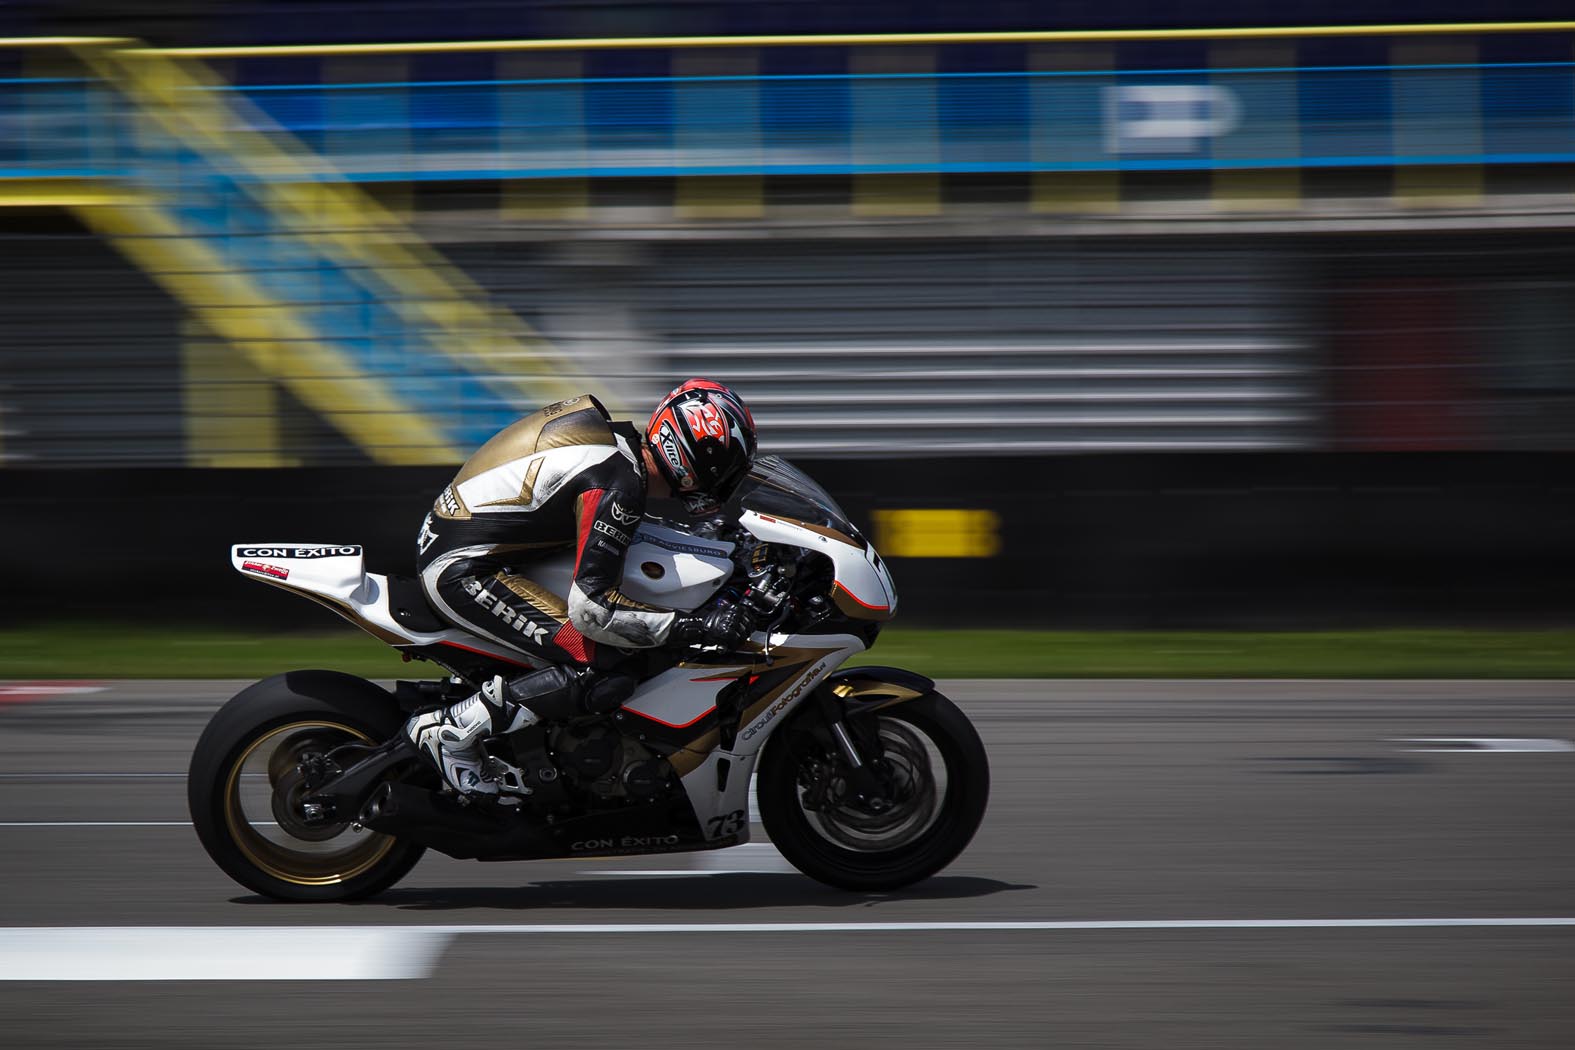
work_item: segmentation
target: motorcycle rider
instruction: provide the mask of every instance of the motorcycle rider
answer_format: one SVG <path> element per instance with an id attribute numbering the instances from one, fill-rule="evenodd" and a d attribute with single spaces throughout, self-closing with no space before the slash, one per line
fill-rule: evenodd
<path id="1" fill-rule="evenodd" d="M 649 498 L 680 498 L 695 515 L 716 509 L 749 471 L 758 444 L 752 414 L 738 395 L 718 382 L 691 378 L 661 398 L 642 435 L 630 422 L 614 422 L 595 396 L 585 394 L 544 407 L 498 433 L 472 455 L 436 500 L 418 535 L 418 562 L 423 589 L 435 610 L 457 625 L 527 656 L 542 669 L 507 679 L 497 675 L 470 697 L 444 709 L 416 714 L 404 726 L 409 739 L 438 766 L 448 784 L 461 793 L 498 794 L 506 766 L 483 752 L 482 739 L 535 724 L 614 709 L 627 699 L 636 679 L 617 670 L 634 649 L 701 645 L 735 649 L 754 631 L 755 615 L 746 605 L 723 601 L 696 613 L 663 611 L 634 601 L 618 592 L 624 559 Z M 532 562 L 572 546 L 575 556 L 573 583 L 566 601 L 531 579 Z"/>

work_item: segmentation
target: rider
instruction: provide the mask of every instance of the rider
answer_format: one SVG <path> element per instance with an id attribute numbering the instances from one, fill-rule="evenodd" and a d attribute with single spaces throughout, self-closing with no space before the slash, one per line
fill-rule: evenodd
<path id="1" fill-rule="evenodd" d="M 618 592 L 624 559 L 649 497 L 680 498 L 695 515 L 713 511 L 749 471 L 758 444 L 753 417 L 738 394 L 709 379 L 690 379 L 661 398 L 642 435 L 632 423 L 614 422 L 595 396 L 585 394 L 544 407 L 498 433 L 472 455 L 437 499 L 417 538 L 422 587 L 434 608 L 446 619 L 493 642 L 527 653 L 543 669 L 507 679 L 497 675 L 466 701 L 411 717 L 404 728 L 411 741 L 436 764 L 452 788 L 463 793 L 499 793 L 482 748 L 483 738 L 534 724 L 614 709 L 626 699 L 636 681 L 616 670 L 632 649 L 700 645 L 736 649 L 755 629 L 754 615 L 747 606 L 723 601 L 697 613 L 663 611 L 634 601 Z M 571 547 L 575 556 L 573 582 L 566 601 L 532 579 L 532 562 Z"/>

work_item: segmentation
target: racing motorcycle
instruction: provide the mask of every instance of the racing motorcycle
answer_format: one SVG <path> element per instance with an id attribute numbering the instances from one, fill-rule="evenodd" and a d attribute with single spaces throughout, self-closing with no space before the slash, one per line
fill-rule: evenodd
<path id="1" fill-rule="evenodd" d="M 359 545 L 240 543 L 230 553 L 240 573 L 320 603 L 413 659 L 436 663 L 447 676 L 383 685 L 332 670 L 290 671 L 250 685 L 217 711 L 198 742 L 188 774 L 189 806 L 199 839 L 220 868 L 255 893 L 293 901 L 338 901 L 375 895 L 401 879 L 429 847 L 452 857 L 492 861 L 647 854 L 720 849 L 750 841 L 752 780 L 761 823 L 774 846 L 800 871 L 829 885 L 863 891 L 894 889 L 930 876 L 960 855 L 982 821 L 990 786 L 986 752 L 967 717 L 922 675 L 887 667 L 838 668 L 872 644 L 898 604 L 891 576 L 880 556 L 820 486 L 780 457 L 761 457 L 722 515 L 696 524 L 648 516 L 635 530 L 619 590 L 631 600 L 666 609 L 693 610 L 721 597 L 749 602 L 761 618 L 759 628 L 737 653 L 701 648 L 655 657 L 630 696 L 612 712 L 533 726 L 487 740 L 488 764 L 501 786 L 498 795 L 455 795 L 401 731 L 410 714 L 465 699 L 492 675 L 518 676 L 530 667 L 525 654 L 448 624 L 429 607 L 418 579 L 367 572 Z M 532 580 L 559 596 L 570 591 L 572 552 L 531 566 Z"/>

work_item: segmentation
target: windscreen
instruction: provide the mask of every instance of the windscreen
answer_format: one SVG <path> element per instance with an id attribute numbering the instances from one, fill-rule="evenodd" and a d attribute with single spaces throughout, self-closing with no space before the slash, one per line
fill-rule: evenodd
<path id="1" fill-rule="evenodd" d="M 830 528 L 854 537 L 858 533 L 831 495 L 807 475 L 779 455 L 759 456 L 730 502 L 735 507 L 769 515 L 779 515 Z"/>

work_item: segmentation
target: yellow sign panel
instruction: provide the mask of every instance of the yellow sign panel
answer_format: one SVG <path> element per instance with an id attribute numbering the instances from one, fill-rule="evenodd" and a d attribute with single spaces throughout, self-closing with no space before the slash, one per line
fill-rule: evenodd
<path id="1" fill-rule="evenodd" d="M 976 509 L 896 509 L 873 511 L 877 548 L 885 557 L 940 558 L 979 558 L 996 556 L 1000 551 L 999 518 L 995 511 Z"/>

